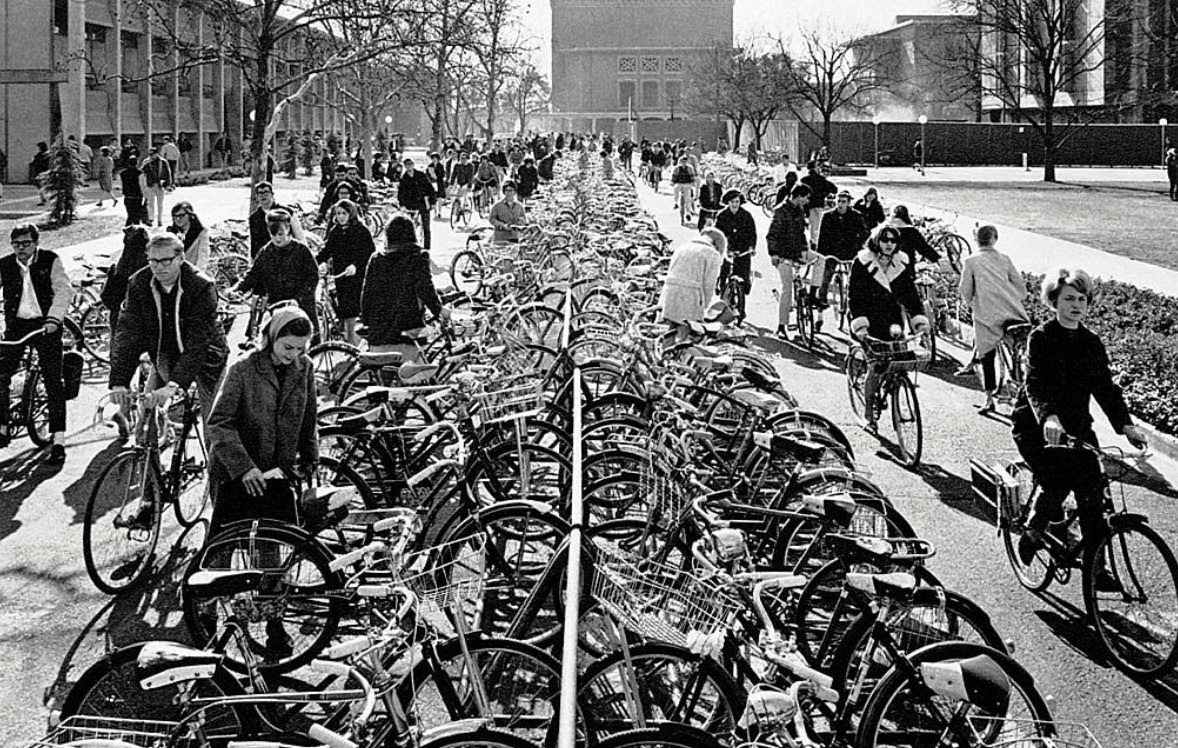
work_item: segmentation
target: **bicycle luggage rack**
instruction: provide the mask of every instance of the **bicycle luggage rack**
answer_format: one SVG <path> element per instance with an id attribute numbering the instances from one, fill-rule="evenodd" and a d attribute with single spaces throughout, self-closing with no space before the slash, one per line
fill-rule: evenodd
<path id="1" fill-rule="evenodd" d="M 983 748 L 1102 748 L 1100 743 L 1084 724 L 1057 721 L 1047 722 L 1033 720 L 1001 717 L 969 717 L 968 722 L 978 741 L 977 745 Z M 989 736 L 996 731 L 997 735 Z"/>
<path id="2" fill-rule="evenodd" d="M 987 463 L 980 459 L 974 458 L 970 460 L 971 482 L 974 494 L 996 510 L 996 523 L 999 528 L 1007 528 L 1017 517 L 1025 500 L 1029 497 L 1035 482 L 1029 467 L 1019 459 L 1003 458 Z"/>
<path id="3" fill-rule="evenodd" d="M 49 748 L 82 741 L 118 741 L 142 748 L 160 748 L 169 744 L 169 739 L 179 727 L 179 723 L 160 721 L 77 715 L 68 718 L 52 729 L 45 737 L 26 745 L 25 748 Z"/>

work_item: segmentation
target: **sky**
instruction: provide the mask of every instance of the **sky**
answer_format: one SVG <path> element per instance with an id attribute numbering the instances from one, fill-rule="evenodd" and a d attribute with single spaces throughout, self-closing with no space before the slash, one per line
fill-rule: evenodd
<path id="1" fill-rule="evenodd" d="M 734 35 L 738 41 L 749 36 L 787 34 L 801 23 L 814 21 L 827 22 L 859 32 L 871 32 L 891 27 L 896 15 L 945 12 L 943 0 L 734 0 Z M 549 0 L 523 0 L 525 25 L 539 46 L 540 69 L 547 71 L 550 63 L 549 43 L 551 16 Z"/>

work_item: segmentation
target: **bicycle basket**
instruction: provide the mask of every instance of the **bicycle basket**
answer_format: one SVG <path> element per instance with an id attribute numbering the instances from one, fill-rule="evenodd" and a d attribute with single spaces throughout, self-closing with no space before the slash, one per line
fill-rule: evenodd
<path id="1" fill-rule="evenodd" d="M 673 476 L 673 469 L 665 459 L 660 459 L 658 452 L 652 452 L 648 460 L 644 463 L 640 472 L 640 495 L 650 512 L 659 514 L 663 519 L 668 521 L 676 519 L 689 508 L 685 493 L 679 483 Z"/>
<path id="2" fill-rule="evenodd" d="M 486 538 L 482 533 L 446 543 L 408 555 L 403 563 L 399 581 L 416 594 L 420 603 L 432 605 L 441 609 L 456 608 L 468 603 L 481 601 L 486 582 Z"/>
<path id="3" fill-rule="evenodd" d="M 597 559 L 591 589 L 594 597 L 604 608 L 627 628 L 648 639 L 686 646 L 688 633 L 695 631 L 709 636 L 726 629 L 742 605 L 718 577 L 700 577 L 689 571 L 633 556 L 612 543 L 597 542 Z"/>
<path id="4" fill-rule="evenodd" d="M 890 372 L 905 371 L 918 371 L 926 368 L 932 357 L 928 350 L 918 347 L 911 347 L 911 341 L 884 341 L 866 340 L 866 347 L 871 359 L 886 362 L 886 371 Z"/>
<path id="5" fill-rule="evenodd" d="M 1009 529 L 1018 520 L 1024 504 L 1030 497 L 1035 481 L 1030 468 L 1020 460 L 1000 459 L 988 464 L 976 459 L 970 459 L 972 487 L 976 495 L 995 507 L 997 525 L 1003 529 Z"/>
<path id="6" fill-rule="evenodd" d="M 968 721 L 977 741 L 976 745 L 986 748 L 1102 748 L 1100 743 L 1085 725 L 1076 723 L 995 717 L 969 717 Z"/>
<path id="7" fill-rule="evenodd" d="M 545 403 L 545 395 L 542 381 L 531 374 L 525 374 L 485 383 L 482 391 L 473 396 L 476 412 L 484 424 L 516 419 L 523 419 L 537 414 L 543 410 Z"/>
<path id="8" fill-rule="evenodd" d="M 119 741 L 143 748 L 158 748 L 169 745 L 169 736 L 179 727 L 177 723 L 170 722 L 77 715 L 66 719 L 43 738 L 29 744 L 26 748 L 46 748 L 84 741 Z M 179 741 L 182 746 L 187 741 Z"/>

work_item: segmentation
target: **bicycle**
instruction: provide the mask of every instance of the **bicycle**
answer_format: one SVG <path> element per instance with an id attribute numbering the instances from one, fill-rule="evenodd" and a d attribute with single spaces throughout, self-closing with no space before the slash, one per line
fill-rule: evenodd
<path id="1" fill-rule="evenodd" d="M 1027 358 L 1027 346 L 1032 324 L 1028 322 L 1014 321 L 1005 324 L 1003 337 L 997 349 L 996 360 L 996 371 L 997 401 L 1007 404 L 1013 403 L 1021 392 L 1025 384 Z"/>
<path id="2" fill-rule="evenodd" d="M 867 408 L 871 407 L 876 414 L 882 414 L 890 403 L 892 423 L 900 456 L 907 467 L 914 467 L 919 464 L 923 443 L 922 421 L 916 387 L 907 372 L 915 373 L 924 369 L 930 361 L 927 351 L 909 345 L 922 337 L 918 334 L 889 341 L 865 336 L 863 340 L 852 344 L 848 351 L 844 367 L 850 403 L 856 416 L 870 421 Z M 876 368 L 878 379 L 875 403 L 866 404 L 864 389 L 869 366 Z"/>
<path id="3" fill-rule="evenodd" d="M 1010 564 L 1020 585 L 1033 592 L 1044 592 L 1054 580 L 1067 585 L 1075 568 L 1080 570 L 1086 611 L 1097 632 L 1102 648 L 1122 669 L 1141 677 L 1158 677 L 1172 670 L 1178 659 L 1178 564 L 1172 551 L 1143 515 L 1128 511 L 1122 481 L 1133 470 L 1118 447 L 1099 448 L 1068 436 L 1061 446 L 1048 448 L 1090 451 L 1099 460 L 1099 487 L 1101 495 L 1101 533 L 1097 539 L 1078 536 L 1079 512 L 1067 507 L 1074 501 L 1065 502 L 1065 519 L 1040 535 L 1043 544 L 1029 563 L 1023 564 L 1018 549 L 1040 487 L 1027 465 L 1020 461 L 1002 461 L 993 466 L 971 460 L 975 491 L 995 498 L 998 526 Z M 1121 483 L 1119 510 L 1111 484 Z"/>
<path id="4" fill-rule="evenodd" d="M 471 216 L 475 210 L 471 193 L 469 188 L 459 188 L 458 192 L 454 196 L 451 201 L 451 205 L 449 221 L 451 229 L 457 230 L 460 224 L 464 228 L 469 226 Z"/>
<path id="5" fill-rule="evenodd" d="M 720 297 L 735 314 L 735 321 L 737 325 L 742 324 L 746 317 L 746 288 L 749 281 L 734 271 L 729 272 L 721 289 Z M 753 254 L 752 249 L 728 257 L 727 261 L 734 269 L 736 260 Z"/>
<path id="6" fill-rule="evenodd" d="M 89 497 L 83 518 L 83 553 L 87 573 L 96 587 L 107 594 L 117 594 L 136 585 L 151 569 L 164 510 L 170 503 L 178 523 L 185 528 L 191 527 L 202 515 L 208 499 L 208 488 L 206 479 L 207 453 L 199 425 L 200 410 L 194 384 L 188 393 L 182 393 L 167 406 L 146 404 L 148 395 L 135 396 L 138 413 L 137 443 L 123 450 L 100 472 Z M 177 405 L 181 410 L 178 425 L 171 422 L 170 413 Z M 164 452 L 169 449 L 171 454 L 164 469 Z"/>

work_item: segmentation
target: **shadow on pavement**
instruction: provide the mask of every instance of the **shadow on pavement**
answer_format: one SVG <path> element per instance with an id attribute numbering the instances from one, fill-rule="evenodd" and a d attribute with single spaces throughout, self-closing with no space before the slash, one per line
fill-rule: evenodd
<path id="1" fill-rule="evenodd" d="M 51 709 L 59 708 L 71 688 L 91 664 L 117 649 L 138 642 L 150 640 L 164 640 L 193 644 L 183 621 L 181 599 L 181 583 L 189 562 L 204 541 L 207 531 L 207 520 L 201 520 L 191 528 L 177 535 L 170 551 L 138 585 L 110 599 L 84 627 L 67 651 L 54 681 L 45 691 L 44 704 Z"/>
<path id="2" fill-rule="evenodd" d="M 974 498 L 972 484 L 969 479 L 948 471 L 940 465 L 928 463 L 921 465 L 913 472 L 935 491 L 941 503 L 972 518 L 993 526 L 996 521 L 994 511 L 989 505 L 981 506 Z"/>
<path id="3" fill-rule="evenodd" d="M 1116 667 L 1105 654 L 1097 635 L 1084 611 L 1049 591 L 1036 594 L 1041 599 L 1050 606 L 1051 610 L 1039 610 L 1035 613 L 1052 631 L 1062 641 L 1074 650 L 1100 667 L 1109 668 Z M 1159 679 L 1139 677 L 1127 672 L 1121 671 L 1155 699 L 1173 712 L 1178 713 L 1178 673 L 1172 672 Z"/>
<path id="4" fill-rule="evenodd" d="M 84 521 L 85 511 L 94 483 L 101 472 L 122 449 L 124 445 L 119 441 L 113 441 L 96 454 L 78 478 L 63 491 L 63 500 L 66 506 L 74 510 L 74 516 L 70 524 L 77 524 Z"/>
<path id="5" fill-rule="evenodd" d="M 47 451 L 36 446 L 32 446 L 12 456 L 0 463 L 0 496 L 4 497 L 0 505 L 0 540 L 16 532 L 22 524 L 14 519 L 22 504 L 41 483 L 59 473 L 64 466 L 46 464 Z"/>

